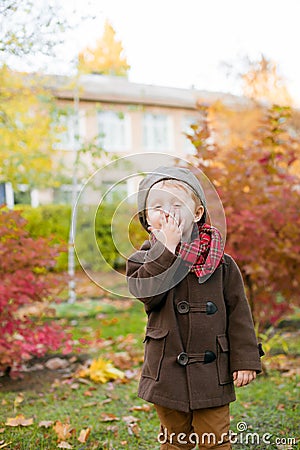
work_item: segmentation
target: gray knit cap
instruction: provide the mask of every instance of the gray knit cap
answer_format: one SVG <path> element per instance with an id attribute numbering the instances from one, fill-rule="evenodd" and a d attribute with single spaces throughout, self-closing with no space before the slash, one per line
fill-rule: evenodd
<path id="1" fill-rule="evenodd" d="M 204 208 L 204 212 L 201 220 L 205 221 L 206 217 L 206 200 L 204 192 L 202 187 L 199 181 L 195 175 L 188 169 L 179 167 L 167 167 L 161 166 L 150 173 L 141 181 L 139 185 L 139 189 L 137 197 L 139 219 L 143 227 L 148 231 L 148 224 L 146 218 L 146 203 L 149 192 L 153 185 L 163 180 L 174 179 L 186 183 L 194 192 L 200 200 Z"/>

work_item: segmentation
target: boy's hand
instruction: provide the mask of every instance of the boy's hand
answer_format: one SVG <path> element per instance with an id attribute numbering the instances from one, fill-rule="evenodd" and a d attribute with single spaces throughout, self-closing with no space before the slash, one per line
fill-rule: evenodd
<path id="1" fill-rule="evenodd" d="M 248 384 L 256 378 L 256 371 L 248 370 L 240 370 L 242 371 L 237 371 L 233 372 L 233 375 L 234 385 L 238 387 L 244 386 Z"/>
<path id="2" fill-rule="evenodd" d="M 183 229 L 184 225 L 184 218 L 181 222 L 180 227 L 178 224 L 179 219 L 177 211 L 171 211 L 167 218 L 166 213 L 162 212 L 161 217 L 161 229 L 155 229 L 149 225 L 149 231 L 153 232 L 156 238 L 166 246 L 171 252 L 175 253 L 176 248 L 181 239 Z"/>

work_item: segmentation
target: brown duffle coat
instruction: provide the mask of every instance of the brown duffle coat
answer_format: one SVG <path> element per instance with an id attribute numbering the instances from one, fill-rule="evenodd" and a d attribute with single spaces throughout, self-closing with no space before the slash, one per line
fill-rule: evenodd
<path id="1" fill-rule="evenodd" d="M 250 309 L 246 298 L 241 274 L 235 262 L 230 256 L 225 254 L 224 261 L 211 276 L 208 280 L 200 285 L 194 272 L 187 273 L 179 283 L 163 292 L 163 286 L 170 286 L 170 279 L 176 279 L 182 265 L 182 260 L 157 241 L 151 246 L 149 241 L 145 241 L 141 248 L 127 260 L 127 279 L 130 292 L 144 304 L 148 319 L 145 337 L 145 354 L 138 394 L 144 400 L 173 409 L 186 412 L 197 409 L 221 406 L 235 400 L 232 372 L 240 370 L 248 370 L 261 371 L 261 363 Z"/>

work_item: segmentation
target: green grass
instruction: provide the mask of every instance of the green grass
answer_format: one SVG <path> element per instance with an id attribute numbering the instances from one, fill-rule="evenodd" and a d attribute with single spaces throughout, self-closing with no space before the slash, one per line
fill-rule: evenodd
<path id="1" fill-rule="evenodd" d="M 159 428 L 159 423 L 153 408 L 148 411 L 131 411 L 132 406 L 143 405 L 144 401 L 137 398 L 137 380 L 133 379 L 126 383 L 114 382 L 101 385 L 91 382 L 83 383 L 75 379 L 62 379 L 54 384 L 46 381 L 42 388 L 23 391 L 24 401 L 16 405 L 17 392 L 0 392 L 0 447 L 10 450 L 53 450 L 58 448 L 57 436 L 51 426 L 47 429 L 38 427 L 39 422 L 46 420 L 69 422 L 76 430 L 76 435 L 67 440 L 74 450 L 117 450 L 121 449 L 136 450 L 153 450 L 160 449 L 156 439 Z M 298 402 L 300 381 L 295 374 L 290 377 L 282 377 L 281 373 L 270 369 L 268 376 L 259 376 L 256 381 L 244 388 L 237 389 L 237 401 L 231 404 L 231 430 L 237 433 L 237 423 L 246 422 L 247 431 L 242 434 L 257 432 L 261 439 L 265 433 L 270 433 L 270 445 L 261 441 L 258 445 L 252 445 L 250 436 L 248 437 L 249 443 L 236 443 L 232 448 L 239 450 L 255 448 L 260 450 L 285 449 L 297 449 L 299 445 L 287 446 L 287 438 L 298 438 L 299 418 Z M 87 309 L 87 304 L 65 305 L 59 312 L 60 320 L 64 320 L 66 327 L 71 327 L 74 337 L 88 337 L 92 339 L 99 338 L 111 341 L 108 348 L 97 348 L 97 355 L 105 356 L 106 352 L 131 351 L 141 356 L 143 348 L 142 340 L 145 326 L 145 315 L 141 304 L 134 302 L 128 310 L 112 305 L 104 309 L 99 302 L 91 303 Z M 7 418 L 15 416 L 22 413 L 26 418 L 34 418 L 33 425 L 13 428 L 5 425 Z M 139 420 L 138 424 L 140 428 L 138 436 L 129 433 L 128 428 L 123 418 L 127 416 L 136 416 Z M 91 434 L 86 443 L 81 443 L 77 440 L 80 430 L 91 427 Z M 112 414 L 120 419 L 112 422 L 102 422 L 103 414 Z M 140 367 L 140 357 L 132 362 L 136 370 Z M 275 438 L 286 439 L 280 445 L 275 443 Z M 132 339 L 126 344 L 126 338 L 129 333 Z M 240 433 L 237 440 L 242 438 Z M 8 446 L 2 447 L 7 442 Z"/>
<path id="2" fill-rule="evenodd" d="M 109 304 L 98 301 L 88 300 L 90 301 L 78 302 L 73 304 L 67 303 L 63 303 L 55 304 L 52 306 L 56 311 L 56 317 L 59 318 L 74 319 L 82 317 L 95 317 L 99 314 L 104 313 L 104 314 L 117 312 L 117 308 L 113 304 Z"/>

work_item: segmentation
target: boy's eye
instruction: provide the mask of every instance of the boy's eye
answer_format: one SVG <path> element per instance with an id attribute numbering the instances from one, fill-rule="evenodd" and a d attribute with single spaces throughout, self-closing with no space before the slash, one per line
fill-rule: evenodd
<path id="1" fill-rule="evenodd" d="M 174 204 L 174 207 L 181 207 L 181 204 Z"/>
<path id="2" fill-rule="evenodd" d="M 161 205 L 156 205 L 155 204 L 154 209 L 161 209 L 162 208 Z"/>

